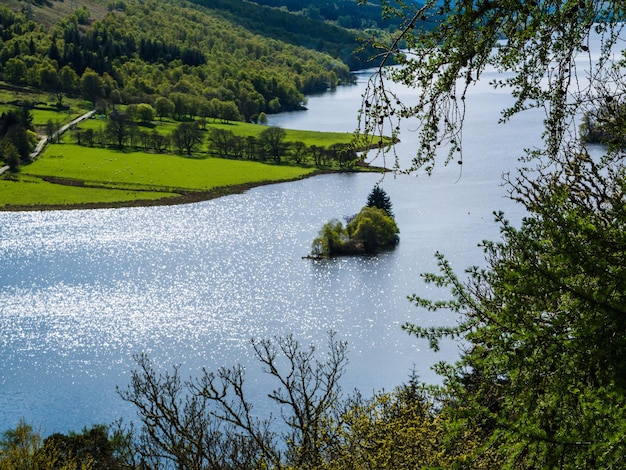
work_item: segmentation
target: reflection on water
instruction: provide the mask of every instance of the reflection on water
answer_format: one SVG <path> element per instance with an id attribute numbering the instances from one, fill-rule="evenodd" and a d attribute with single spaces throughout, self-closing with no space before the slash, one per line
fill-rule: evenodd
<path id="1" fill-rule="evenodd" d="M 0 378 L 0 428 L 7 429 L 23 416 L 48 432 L 73 430 L 94 422 L 108 422 L 129 412 L 115 393 L 115 385 L 124 385 L 133 366 L 132 354 L 148 352 L 162 368 L 181 363 L 190 373 L 205 365 L 215 367 L 250 361 L 249 338 L 293 333 L 303 341 L 324 343 L 326 331 L 335 330 L 350 342 L 350 366 L 345 388 L 359 387 L 366 392 L 379 388 L 390 388 L 406 378 L 414 364 L 424 380 L 435 380 L 428 368 L 437 357 L 399 329 L 406 320 L 434 321 L 411 306 L 405 297 L 423 287 L 418 274 L 434 268 L 432 255 L 437 248 L 447 252 L 464 266 L 481 260 L 477 244 L 486 232 L 496 233 L 490 218 L 468 216 L 465 207 L 435 217 L 434 195 L 415 188 L 414 180 L 390 180 L 384 184 L 393 201 L 402 239 L 396 250 L 375 257 L 340 259 L 317 262 L 302 259 L 324 221 L 359 211 L 379 175 L 327 175 L 292 183 L 257 188 L 245 194 L 186 206 L 108 210 L 1 214 L 0 253 L 2 257 L 0 303 L 2 366 Z M 445 354 L 453 358 L 457 347 L 451 346 Z M 415 197 L 404 199 L 399 195 L 407 190 Z M 253 384 L 256 368 L 249 366 Z"/>
<path id="2" fill-rule="evenodd" d="M 499 101 L 481 91 L 474 97 L 483 104 L 466 133 L 466 161 L 460 181 L 458 167 L 441 168 L 432 178 L 386 175 L 381 184 L 391 199 L 401 233 L 399 247 L 376 257 L 340 259 L 317 262 L 302 259 L 321 226 L 330 219 L 357 213 L 380 175 L 324 175 L 297 182 L 260 187 L 243 194 L 185 206 L 0 214 L 0 352 L 0 431 L 14 426 L 22 416 L 47 433 L 80 429 L 92 423 L 108 423 L 131 412 L 115 393 L 116 384 L 124 387 L 133 364 L 132 355 L 147 351 L 160 368 L 180 363 L 190 375 L 203 366 L 211 368 L 242 362 L 247 365 L 254 394 L 265 394 L 254 387 L 264 381 L 251 362 L 248 339 L 293 333 L 303 342 L 325 343 L 326 331 L 335 330 L 350 343 L 350 363 L 344 389 L 359 388 L 365 393 L 382 388 L 389 389 L 406 379 L 413 367 L 426 382 L 438 380 L 429 369 L 436 360 L 457 358 L 457 345 L 447 342 L 440 356 L 428 351 L 427 346 L 402 332 L 400 326 L 407 321 L 436 324 L 455 321 L 453 317 L 432 318 L 406 301 L 409 294 L 441 296 L 422 283 L 420 273 L 435 270 L 434 252 L 445 252 L 459 271 L 482 260 L 478 242 L 499 237 L 491 211 L 504 208 L 517 221 L 521 212 L 504 199 L 499 175 L 512 168 L 540 122 L 521 122 L 521 129 L 496 127 Z M 337 118 L 350 132 L 362 89 L 353 86 L 329 96 L 311 99 L 309 113 L 281 116 L 283 126 L 315 128 L 315 122 L 304 125 L 300 116 L 311 115 L 338 129 Z M 407 134 L 398 148 L 402 155 L 412 155 L 415 138 Z"/>

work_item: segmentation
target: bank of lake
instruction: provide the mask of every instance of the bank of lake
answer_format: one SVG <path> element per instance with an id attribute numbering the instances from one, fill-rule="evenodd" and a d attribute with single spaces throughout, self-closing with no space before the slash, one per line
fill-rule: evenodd
<path id="1" fill-rule="evenodd" d="M 296 180 L 326 172 L 340 170 L 335 166 L 318 167 L 308 163 L 301 165 L 208 157 L 206 145 L 192 156 L 110 148 L 81 146 L 71 142 L 71 133 L 64 135 L 59 143 L 49 143 L 40 158 L 21 167 L 18 173 L 7 173 L 0 181 L 0 210 L 19 210 L 75 209 L 162 205 L 168 205 L 195 202 L 243 192 L 255 186 Z M 301 142 L 308 146 L 329 147 L 335 144 L 350 144 L 353 140 L 352 133 L 285 129 L 285 142 Z M 246 123 L 235 122 L 231 123 L 211 123 L 206 127 L 227 130 L 240 137 L 257 137 L 268 126 Z M 94 117 L 81 124 L 81 129 L 103 130 L 104 120 Z M 169 135 L 178 123 L 166 120 L 155 123 L 159 133 Z M 377 168 L 357 165 L 351 171 L 381 171 Z"/>

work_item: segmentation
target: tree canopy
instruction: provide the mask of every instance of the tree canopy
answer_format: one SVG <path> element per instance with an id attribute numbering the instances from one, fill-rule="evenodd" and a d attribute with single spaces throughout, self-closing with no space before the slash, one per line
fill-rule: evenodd
<path id="1" fill-rule="evenodd" d="M 15 428 L 5 431 L 0 438 L 0 470 L 27 469 L 50 470 L 70 470 L 74 469 L 89 470 L 115 470 L 129 467 L 132 457 L 128 452 L 132 446 L 129 437 L 118 430 L 110 430 L 107 426 L 95 425 L 90 428 L 84 428 L 81 433 L 71 432 L 67 435 L 59 433 L 55 433 L 43 439 L 39 431 L 22 419 Z"/>
<path id="2" fill-rule="evenodd" d="M 391 201 L 385 192 L 377 185 L 368 196 L 367 204 L 363 207 L 359 213 L 349 218 L 345 228 L 341 221 L 334 219 L 326 223 L 312 243 L 312 255 L 316 257 L 323 257 L 349 255 L 374 254 L 381 250 L 391 248 L 399 242 L 399 229 L 391 212 Z"/>
<path id="3" fill-rule="evenodd" d="M 466 279 L 456 274 L 442 253 L 437 255 L 441 272 L 425 275 L 426 282 L 450 289 L 449 300 L 412 297 L 417 306 L 435 312 L 448 310 L 458 314 L 459 324 L 452 327 L 429 327 L 407 322 L 405 330 L 427 340 L 436 350 L 442 337 L 460 339 L 465 346 L 459 362 L 436 366 L 445 383 L 434 394 L 457 425 L 447 438 L 461 442 L 463 429 L 476 429 L 480 443 L 471 453 L 472 468 L 614 468 L 624 465 L 623 439 L 626 434 L 624 371 L 626 348 L 623 335 L 626 313 L 624 263 L 625 185 L 623 137 L 619 114 L 624 83 L 620 66 L 613 58 L 625 11 L 624 2 L 572 2 L 559 0 L 534 2 L 432 2 L 423 7 L 384 1 L 387 11 L 400 14 L 407 22 L 384 56 L 399 61 L 399 68 L 388 68 L 383 64 L 370 82 L 361 124 L 367 129 L 397 129 L 407 121 L 418 123 L 421 142 L 409 171 L 422 168 L 432 172 L 441 147 L 448 147 L 447 160 L 464 161 L 462 135 L 468 90 L 489 66 L 506 73 L 492 85 L 510 90 L 515 103 L 502 111 L 502 121 L 532 106 L 546 110 L 544 147 L 529 151 L 526 165 L 512 170 L 506 181 L 511 197 L 524 206 L 528 215 L 517 229 L 500 213 L 495 214 L 502 231 L 502 241 L 484 242 L 486 268 L 468 267 Z M 589 108 L 610 123 L 599 128 L 601 132 L 609 129 L 612 143 L 601 156 L 590 152 L 578 131 L 578 118 Z M 387 80 L 416 89 L 417 103 L 402 103 Z M 435 28 L 423 31 L 414 20 L 433 20 Z M 590 50 L 590 35 L 599 37 L 601 50 Z M 585 57 L 587 72 L 576 69 L 576 58 Z M 594 130 L 587 120 L 585 130 Z"/>
<path id="4" fill-rule="evenodd" d="M 17 168 L 21 161 L 27 160 L 31 152 L 35 148 L 36 136 L 33 131 L 32 116 L 31 110 L 27 107 L 23 106 L 16 111 L 3 112 L 0 116 L 0 159 L 5 161 L 13 170 Z"/>
<path id="5" fill-rule="evenodd" d="M 154 106 L 161 97 L 179 104 L 174 113 L 179 116 L 196 115 L 201 107 L 214 100 L 229 118 L 250 119 L 261 112 L 271 113 L 302 108 L 306 102 L 305 94 L 326 89 L 353 80 L 349 69 L 333 46 L 356 48 L 356 33 L 336 26 L 326 34 L 322 47 L 277 40 L 251 31 L 237 22 L 250 17 L 250 11 L 234 17 L 226 12 L 242 3 L 235 0 L 225 0 L 204 6 L 185 1 L 169 2 L 128 0 L 109 4 L 109 10 L 100 18 L 93 18 L 86 7 L 80 7 L 48 28 L 23 12 L 15 12 L 4 6 L 0 7 L 0 78 L 14 85 L 26 85 L 61 96 L 80 94 L 94 105 L 101 99 L 122 105 L 144 103 Z M 266 24 L 276 31 L 285 29 L 291 14 L 280 12 L 288 17 Z M 258 11 L 253 21 L 275 14 L 270 8 L 254 6 Z M 303 30 L 310 31 L 312 41 L 320 40 L 311 19 Z"/>
<path id="6" fill-rule="evenodd" d="M 442 148 L 448 150 L 445 162 L 456 161 L 463 163 L 462 136 L 468 90 L 482 78 L 488 68 L 507 73 L 491 82 L 494 87 L 509 90 L 515 102 L 501 113 L 503 123 L 514 114 L 530 108 L 545 109 L 544 148 L 533 151 L 534 156 L 542 154 L 554 158 L 579 143 L 576 134 L 576 116 L 587 106 L 598 106 L 614 95 L 618 74 L 614 74 L 614 46 L 623 27 L 619 20 L 626 17 L 626 5 L 620 1 L 598 1 L 572 2 L 565 0 L 522 2 L 511 0 L 495 2 L 489 0 L 450 2 L 429 1 L 422 4 L 382 0 L 386 14 L 402 18 L 404 22 L 392 43 L 375 42 L 381 54 L 380 66 L 370 80 L 364 99 L 360 127 L 366 133 L 393 131 L 396 136 L 403 127 L 418 128 L 421 142 L 408 171 L 420 168 L 432 171 Z M 415 102 L 402 102 L 391 83 L 397 83 L 415 90 Z M 597 34 L 601 43 L 599 50 L 590 50 L 590 37 Z M 578 70 L 575 60 L 583 58 L 586 70 Z M 387 67 L 390 60 L 397 62 L 399 67 Z M 424 23 L 432 25 L 425 29 Z"/>

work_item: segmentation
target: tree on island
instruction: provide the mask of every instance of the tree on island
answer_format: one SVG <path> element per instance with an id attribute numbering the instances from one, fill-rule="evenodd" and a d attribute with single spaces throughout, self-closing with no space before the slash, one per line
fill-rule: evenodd
<path id="1" fill-rule="evenodd" d="M 341 221 L 334 219 L 325 224 L 320 231 L 318 237 L 312 242 L 312 257 L 325 257 L 349 255 L 374 254 L 381 250 L 395 246 L 399 240 L 398 234 L 399 230 L 391 211 L 391 203 L 389 198 L 379 185 L 375 187 L 368 197 L 368 202 L 357 215 L 349 218 L 345 228 Z M 374 203 L 379 203 L 384 207 L 380 207 Z"/>
<path id="2" fill-rule="evenodd" d="M 390 199 L 386 192 L 377 184 L 373 189 L 368 196 L 367 201 L 367 207 L 376 207 L 385 211 L 388 216 L 394 217 L 392 209 L 392 204 Z"/>

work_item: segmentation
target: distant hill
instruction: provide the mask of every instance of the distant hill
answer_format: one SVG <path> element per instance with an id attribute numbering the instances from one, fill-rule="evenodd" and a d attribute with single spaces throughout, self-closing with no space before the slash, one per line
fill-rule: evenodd
<path id="1" fill-rule="evenodd" d="M 349 70 L 374 66 L 368 59 L 374 52 L 362 47 L 361 31 L 345 28 L 331 22 L 241 0 L 90 0 L 4 0 L 0 6 L 0 79 L 12 86 L 26 86 L 49 93 L 61 107 L 65 96 L 81 97 L 104 112 L 113 106 L 146 103 L 179 120 L 205 116 L 228 120 L 255 120 L 259 115 L 299 109 L 306 105 L 306 94 L 325 90 L 354 79 Z"/>
<path id="2" fill-rule="evenodd" d="M 383 19 L 382 8 L 379 1 L 369 1 L 363 5 L 359 5 L 358 0 L 249 0 L 254 3 L 275 8 L 283 9 L 292 13 L 297 13 L 314 20 L 332 22 L 342 27 L 354 29 L 377 28 L 381 29 L 396 28 L 400 21 L 396 19 Z"/>
<path id="3" fill-rule="evenodd" d="M 379 27 L 381 16 L 380 8 L 364 7 L 363 14 L 370 18 L 378 18 L 378 23 L 363 16 L 363 24 L 358 18 L 361 11 L 355 2 L 339 2 L 351 5 L 351 18 L 345 26 L 338 24 L 319 14 L 303 15 L 301 11 L 291 12 L 287 9 L 271 8 L 270 7 L 282 6 L 283 1 L 273 0 L 262 0 L 254 2 L 243 0 L 190 0 L 194 3 L 220 13 L 223 17 L 253 33 L 328 54 L 343 61 L 353 70 L 371 67 L 370 58 L 374 55 L 374 51 L 366 47 L 362 48 L 364 34 L 360 31 L 368 27 Z M 335 20 L 339 17 L 333 13 Z"/>
<path id="4" fill-rule="evenodd" d="M 372 67 L 370 60 L 375 51 L 363 46 L 363 30 L 370 28 L 392 27 L 391 23 L 382 21 L 380 6 L 370 5 L 358 6 L 356 0 L 345 0 L 334 3 L 323 1 L 306 1 L 307 4 L 316 3 L 320 5 L 311 9 L 304 5 L 305 0 L 191 0 L 190 2 L 210 10 L 216 15 L 255 34 L 329 54 L 347 64 L 350 69 L 355 70 Z M 109 11 L 126 10 L 125 6 L 135 4 L 134 0 L 3 0 L 1 5 L 24 13 L 35 22 L 50 27 L 79 8 L 86 8 L 90 13 L 90 19 L 101 20 Z M 187 2 L 180 0 L 164 0 L 163 3 L 184 6 Z"/>

